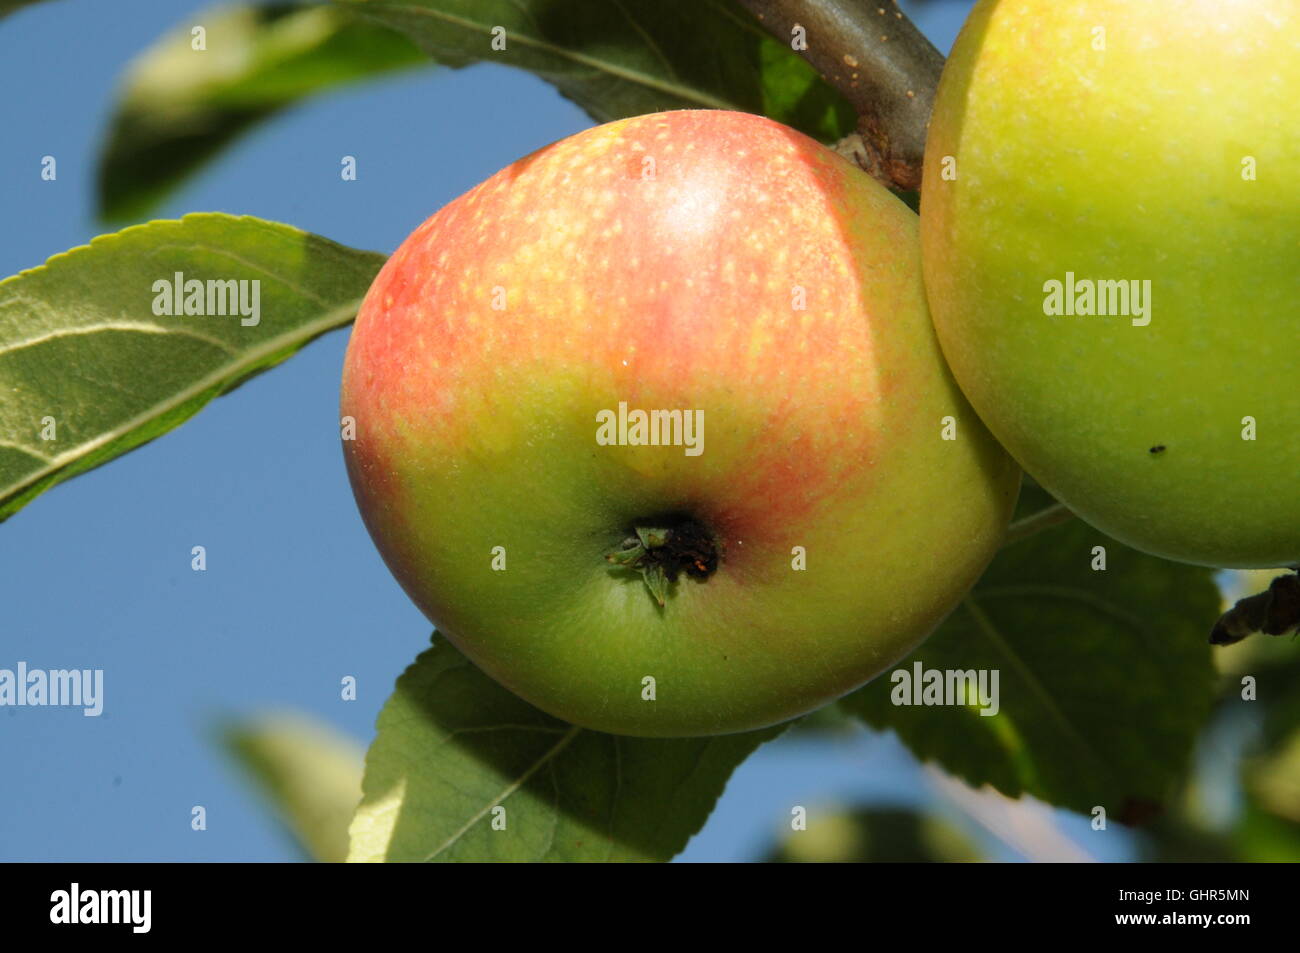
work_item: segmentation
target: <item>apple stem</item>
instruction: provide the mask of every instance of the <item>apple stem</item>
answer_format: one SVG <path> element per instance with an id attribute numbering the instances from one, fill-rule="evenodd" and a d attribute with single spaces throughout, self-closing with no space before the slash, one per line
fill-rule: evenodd
<path id="1" fill-rule="evenodd" d="M 1075 515 L 1062 504 L 1057 502 L 1010 524 L 1002 542 L 1002 548 L 1018 542 L 1041 531 L 1068 521 Z"/>

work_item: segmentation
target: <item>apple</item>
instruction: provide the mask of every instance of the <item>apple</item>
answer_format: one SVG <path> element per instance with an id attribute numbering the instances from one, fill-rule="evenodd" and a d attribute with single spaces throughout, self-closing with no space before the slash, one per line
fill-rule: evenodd
<path id="1" fill-rule="evenodd" d="M 347 467 L 364 522 L 397 581 L 442 633 L 483 671 L 535 706 L 581 727 L 642 736 L 704 735 L 756 729 L 803 714 L 865 683 L 915 647 L 961 599 L 998 547 L 1018 490 L 1019 470 L 978 421 L 946 369 L 925 308 L 916 217 L 897 198 L 825 147 L 780 124 L 753 115 L 703 110 L 651 114 L 590 129 L 519 160 L 431 216 L 392 254 L 363 301 L 348 347 L 342 384 L 341 413 L 355 422 L 355 439 L 344 442 Z"/>
<path id="2" fill-rule="evenodd" d="M 1044 487 L 1096 528 L 1143 551 L 1178 561 L 1221 567 L 1276 567 L 1300 562 L 1300 396 L 1296 366 L 1300 320 L 1300 6 L 1293 0 L 1104 0 L 1048 3 L 1005 0 L 976 5 L 945 66 L 928 135 L 921 207 L 923 262 L 929 305 L 945 353 L 959 384 L 994 434 Z"/>

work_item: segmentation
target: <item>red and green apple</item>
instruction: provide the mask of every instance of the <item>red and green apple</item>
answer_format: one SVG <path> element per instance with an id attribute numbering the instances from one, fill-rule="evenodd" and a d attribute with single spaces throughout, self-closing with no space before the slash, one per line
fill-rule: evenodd
<path id="1" fill-rule="evenodd" d="M 905 655 L 930 633 L 966 592 L 998 547 L 1018 489 L 1019 471 L 968 406 L 944 364 L 923 301 L 917 218 L 902 202 L 827 148 L 773 121 L 727 111 L 679 111 L 608 123 L 544 148 L 501 171 L 426 220 L 387 261 L 361 307 L 346 356 L 340 407 L 355 423 L 355 439 L 344 441 L 347 466 L 363 518 L 391 571 L 440 632 L 484 671 L 538 708 L 585 727 L 641 736 L 701 735 L 756 729 L 808 712 L 861 685 Z"/>

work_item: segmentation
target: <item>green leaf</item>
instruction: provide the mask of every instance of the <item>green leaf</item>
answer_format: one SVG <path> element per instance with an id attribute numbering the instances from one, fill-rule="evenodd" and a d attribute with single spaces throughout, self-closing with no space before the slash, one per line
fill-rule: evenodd
<path id="1" fill-rule="evenodd" d="M 444 639 L 438 638 L 402 676 L 378 719 L 378 735 L 366 758 L 363 800 L 351 827 L 351 861 L 666 861 L 679 852 L 704 823 L 733 769 L 763 742 L 780 734 L 781 727 L 739 735 L 683 739 L 639 739 L 598 733 L 564 723 L 532 707 L 485 676 Z"/>
<path id="2" fill-rule="evenodd" d="M 108 220 L 138 219 L 150 213 L 167 195 L 244 132 L 265 119 L 319 92 L 402 68 L 429 63 L 406 37 L 337 8 L 236 4 L 210 8 L 194 15 L 139 56 L 130 66 L 108 132 L 98 172 L 99 215 Z M 205 49 L 194 50 L 191 29 L 203 26 Z"/>
<path id="3" fill-rule="evenodd" d="M 1195 739 L 1210 714 L 1215 678 L 1207 637 L 1221 604 L 1212 570 L 1171 563 L 1135 552 L 1075 519 L 1005 547 L 966 600 L 927 642 L 894 670 L 912 672 L 915 661 L 935 670 L 996 670 L 999 674 L 1000 713 L 984 716 L 973 706 L 904 706 L 891 703 L 891 694 L 900 687 L 889 672 L 842 702 L 875 728 L 893 729 L 914 753 L 977 786 L 987 784 L 1012 797 L 1027 793 L 1051 803 L 1083 812 L 1102 805 L 1112 820 L 1139 820 L 1163 802 L 1188 771 Z M 1050 500 L 1043 492 L 1026 487 L 1024 506 L 1045 506 Z M 1106 547 L 1106 569 L 1092 570 L 1094 546 Z"/>
<path id="4" fill-rule="evenodd" d="M 837 139 L 854 127 L 853 109 L 800 56 L 772 37 L 734 0 L 626 0 L 596 4 L 586 0 L 335 0 L 406 34 L 442 64 L 457 67 L 482 60 L 527 70 L 543 78 L 601 122 L 669 109 L 720 108 L 764 114 L 823 140 Z M 505 49 L 493 49 L 494 30 L 504 29 Z"/>
<path id="5" fill-rule="evenodd" d="M 278 714 L 231 722 L 222 729 L 221 743 L 230 756 L 267 799 L 306 855 L 321 862 L 342 862 L 347 858 L 348 826 L 361 796 L 363 752 L 357 744 L 323 723 L 300 715 Z"/>
<path id="6" fill-rule="evenodd" d="M 856 123 L 853 109 L 837 90 L 824 81 L 816 71 L 801 57 L 793 53 L 789 47 L 764 32 L 759 50 L 761 63 L 762 113 L 823 141 L 834 141 L 853 131 Z"/>
<path id="7" fill-rule="evenodd" d="M 351 321 L 384 256 L 353 250 L 286 225 L 224 214 L 194 214 L 177 221 L 158 221 L 103 236 L 0 283 L 0 519 L 5 519 L 51 485 L 106 462 L 168 431 L 244 380 L 281 362 L 313 338 Z M 154 283 L 168 286 L 179 272 L 186 281 L 244 282 L 250 306 L 256 289 L 259 315 L 225 314 L 167 316 L 154 313 L 160 294 Z M 223 302 L 214 293 L 212 311 Z"/>

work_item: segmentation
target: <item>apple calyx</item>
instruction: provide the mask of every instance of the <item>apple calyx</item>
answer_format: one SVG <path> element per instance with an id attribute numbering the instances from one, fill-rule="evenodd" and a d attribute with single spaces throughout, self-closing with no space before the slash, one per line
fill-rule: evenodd
<path id="1" fill-rule="evenodd" d="M 711 535 L 703 525 L 693 519 L 684 519 L 672 525 L 662 525 L 662 521 L 655 521 L 654 525 L 635 525 L 633 535 L 626 538 L 619 547 L 605 554 L 605 560 L 620 567 L 639 571 L 648 589 L 661 607 L 665 605 L 668 583 L 675 582 L 681 571 L 696 579 L 706 579 L 716 571 L 718 563 L 718 549 Z"/>

